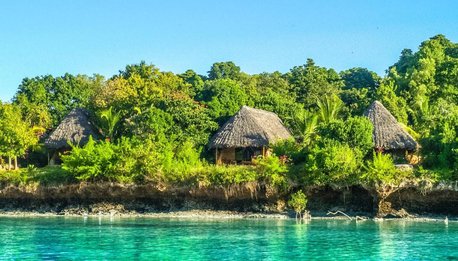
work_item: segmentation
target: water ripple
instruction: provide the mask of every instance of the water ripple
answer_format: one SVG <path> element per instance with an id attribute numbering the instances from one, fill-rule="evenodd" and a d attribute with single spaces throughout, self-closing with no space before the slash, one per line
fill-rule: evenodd
<path id="1" fill-rule="evenodd" d="M 197 260 L 355 260 L 458 260 L 458 223 L 451 223 L 447 226 L 438 222 L 415 222 L 399 221 L 377 222 L 369 221 L 358 223 L 338 220 L 324 221 L 313 221 L 307 224 L 298 224 L 290 220 L 192 220 L 129 218 L 116 219 L 80 218 L 54 217 L 50 218 L 12 218 L 0 217 L 0 259 L 5 260 L 131 260 L 170 260 L 174 259 Z"/>

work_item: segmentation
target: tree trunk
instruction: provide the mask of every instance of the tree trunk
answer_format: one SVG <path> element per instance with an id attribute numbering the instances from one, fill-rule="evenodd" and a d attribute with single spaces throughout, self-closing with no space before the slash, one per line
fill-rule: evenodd
<path id="1" fill-rule="evenodd" d="M 394 211 L 391 206 L 391 203 L 386 201 L 386 200 L 390 195 L 398 190 L 398 188 L 397 187 L 385 186 L 380 186 L 377 188 L 368 189 L 373 198 L 373 203 L 375 215 L 377 217 L 382 218 L 390 214 L 393 214 Z"/>
<path id="2" fill-rule="evenodd" d="M 8 156 L 8 170 L 11 170 L 12 167 L 11 158 L 12 157 Z"/>
<path id="3" fill-rule="evenodd" d="M 15 156 L 14 160 L 15 164 L 14 169 L 17 170 L 18 169 L 18 165 L 17 156 Z"/>

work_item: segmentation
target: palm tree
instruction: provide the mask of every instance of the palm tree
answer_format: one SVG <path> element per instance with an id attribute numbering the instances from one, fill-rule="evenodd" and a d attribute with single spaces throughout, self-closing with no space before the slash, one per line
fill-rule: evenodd
<path id="1" fill-rule="evenodd" d="M 316 134 L 316 128 L 318 124 L 318 115 L 309 111 L 305 110 L 301 110 L 295 115 L 294 126 L 298 133 L 302 138 L 303 139 L 303 143 L 307 145 L 310 144 Z"/>
<path id="2" fill-rule="evenodd" d="M 320 119 L 321 122 L 328 123 L 332 121 L 337 119 L 338 115 L 343 107 L 343 103 L 341 99 L 336 95 L 328 95 L 319 100 L 318 98 L 317 104 L 319 109 L 318 112 Z"/>
<path id="3" fill-rule="evenodd" d="M 111 106 L 109 109 L 105 110 L 100 113 L 100 117 L 102 122 L 103 133 L 107 139 L 112 140 L 114 137 L 116 130 L 116 128 L 121 119 L 121 116 L 119 112 L 114 112 Z"/>

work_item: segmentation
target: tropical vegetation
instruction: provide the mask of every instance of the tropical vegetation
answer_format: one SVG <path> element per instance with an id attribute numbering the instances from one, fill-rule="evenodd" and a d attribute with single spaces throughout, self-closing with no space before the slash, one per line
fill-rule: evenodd
<path id="1" fill-rule="evenodd" d="M 248 74 L 232 62 L 213 63 L 207 75 L 201 75 L 192 70 L 179 74 L 162 71 L 155 66 L 144 62 L 127 66 L 117 74 L 107 79 L 100 75 L 71 75 L 55 76 L 47 75 L 23 79 L 11 103 L 0 103 L 0 162 L 5 171 L 0 172 L 1 182 L 20 184 L 31 182 L 77 182 L 81 181 L 146 182 L 202 186 L 239 184 L 246 182 L 259 182 L 270 185 L 280 190 L 287 190 L 296 185 L 329 185 L 346 186 L 354 184 L 399 184 L 400 179 L 428 178 L 435 180 L 458 180 L 458 44 L 452 42 L 442 35 L 437 35 L 421 43 L 417 51 L 403 50 L 398 60 L 386 70 L 386 75 L 381 76 L 365 68 L 353 68 L 339 72 L 332 69 L 319 66 L 311 59 L 285 73 L 280 72 Z M 212 134 L 231 116 L 239 110 L 242 104 L 274 112 L 279 115 L 296 139 L 283 141 L 273 146 L 274 156 L 257 159 L 255 166 L 214 166 L 214 155 L 206 146 Z M 401 172 L 394 167 L 394 158 L 373 152 L 371 122 L 361 115 L 374 99 L 381 101 L 405 128 L 422 145 L 418 155 L 420 162 L 412 172 Z M 46 151 L 43 147 L 43 140 L 73 108 L 86 108 L 101 137 L 93 137 L 85 146 L 74 145 L 71 151 L 62 155 L 62 167 L 44 167 L 47 163 Z"/>

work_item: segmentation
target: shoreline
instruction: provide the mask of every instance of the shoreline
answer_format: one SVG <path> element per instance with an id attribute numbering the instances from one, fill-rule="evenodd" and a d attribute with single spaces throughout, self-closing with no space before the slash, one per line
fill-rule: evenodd
<path id="1" fill-rule="evenodd" d="M 282 219 L 295 218 L 295 214 L 287 206 L 288 195 L 270 191 L 265 187 L 260 187 L 254 190 L 248 186 L 241 185 L 229 188 L 219 187 L 204 187 L 200 188 L 178 187 L 173 187 L 161 190 L 151 184 L 139 185 L 129 185 L 113 183 L 82 183 L 63 186 L 40 186 L 31 188 L 10 186 L 0 189 L 0 216 L 102 216 L 176 218 L 235 219 Z M 406 188 L 397 192 L 386 199 L 381 212 L 368 190 L 359 186 L 355 186 L 344 189 L 335 189 L 329 186 L 304 188 L 309 199 L 307 209 L 314 219 L 375 219 L 376 215 L 384 216 L 384 220 L 389 219 L 443 220 L 448 216 L 448 220 L 458 220 L 458 209 L 453 207 L 458 201 L 458 191 L 452 190 L 435 190 L 424 194 L 417 188 Z"/>
<path id="2" fill-rule="evenodd" d="M 75 218 L 79 217 L 86 218 L 117 218 L 121 219 L 136 218 L 144 218 L 161 219 L 165 218 L 176 219 L 205 220 L 280 220 L 295 220 L 294 215 L 290 215 L 287 213 L 264 213 L 210 210 L 182 210 L 179 211 L 140 213 L 133 212 L 131 213 L 91 213 L 77 214 L 46 212 L 43 213 L 30 211 L 0 211 L 0 218 L 7 217 L 27 218 L 34 217 L 40 218 L 55 217 L 68 217 Z M 364 219 L 357 220 L 355 215 L 349 215 L 352 219 L 342 215 L 331 216 L 323 215 L 317 215 L 305 220 L 341 220 L 361 222 L 368 221 L 373 221 L 377 222 L 384 221 L 402 221 L 425 222 L 439 222 L 444 223 L 446 216 L 432 215 L 419 216 L 399 218 L 381 218 L 364 216 Z M 448 222 L 458 223 L 458 217 L 447 217 Z"/>

